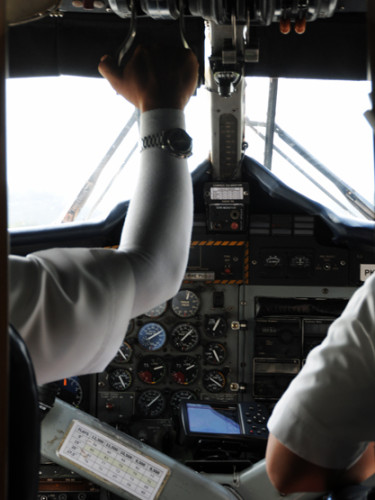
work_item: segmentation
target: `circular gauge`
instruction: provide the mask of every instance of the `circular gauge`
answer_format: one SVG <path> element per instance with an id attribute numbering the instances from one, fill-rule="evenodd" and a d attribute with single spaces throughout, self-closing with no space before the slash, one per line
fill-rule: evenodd
<path id="1" fill-rule="evenodd" d="M 156 318 L 161 316 L 166 311 L 167 307 L 167 302 L 163 302 L 163 303 L 149 310 L 145 315 L 146 316 L 150 318 Z"/>
<path id="2" fill-rule="evenodd" d="M 205 348 L 204 353 L 204 357 L 207 363 L 209 364 L 216 365 L 220 364 L 225 360 L 226 356 L 226 348 L 222 344 L 215 342 L 210 342 Z"/>
<path id="3" fill-rule="evenodd" d="M 154 390 L 148 390 L 143 392 L 142 392 L 138 399 L 137 404 L 138 410 L 141 415 L 145 417 L 157 417 L 161 415 L 165 409 L 166 405 L 165 399 L 163 395 L 160 391 Z"/>
<path id="4" fill-rule="evenodd" d="M 225 319 L 221 316 L 208 316 L 207 318 L 206 316 L 205 327 L 207 335 L 214 338 L 219 337 L 221 337 L 225 335 L 227 331 L 227 323 Z"/>
<path id="5" fill-rule="evenodd" d="M 145 349 L 149 351 L 155 351 L 161 348 L 165 344 L 167 337 L 165 329 L 161 325 L 157 323 L 148 323 L 141 327 L 138 333 L 138 341 L 141 346 Z"/>
<path id="6" fill-rule="evenodd" d="M 148 384 L 155 384 L 159 382 L 163 379 L 166 374 L 167 370 L 166 364 L 162 358 L 158 356 L 147 356 L 142 358 L 138 365 L 137 370 L 137 374 L 140 380 Z"/>
<path id="7" fill-rule="evenodd" d="M 171 305 L 173 312 L 178 316 L 184 318 L 192 317 L 196 314 L 199 309 L 200 303 L 199 297 L 191 290 L 181 290 L 177 295 L 173 297 Z"/>
<path id="8" fill-rule="evenodd" d="M 226 379 L 224 375 L 221 371 L 217 370 L 211 370 L 204 373 L 203 379 L 203 384 L 206 390 L 212 393 L 216 393 L 221 392 L 224 388 L 226 383 Z"/>
<path id="9" fill-rule="evenodd" d="M 114 363 L 127 363 L 130 361 L 132 354 L 133 351 L 131 346 L 125 340 L 120 347 L 116 355 L 113 360 Z"/>
<path id="10" fill-rule="evenodd" d="M 58 388 L 57 397 L 70 404 L 78 408 L 82 402 L 83 396 L 83 392 L 81 384 L 79 382 L 78 377 L 73 377 L 67 378 L 61 380 L 57 382 Z"/>
<path id="11" fill-rule="evenodd" d="M 180 356 L 173 359 L 170 369 L 171 376 L 174 382 L 181 385 L 188 385 L 192 383 L 197 378 L 199 369 L 198 364 L 195 358 L 191 356 Z"/>
<path id="12" fill-rule="evenodd" d="M 109 384 L 114 390 L 119 391 L 125 391 L 131 386 L 132 380 L 132 375 L 129 370 L 121 368 L 117 368 L 112 371 L 108 374 L 108 380 Z"/>
<path id="13" fill-rule="evenodd" d="M 171 333 L 171 342 L 174 347 L 178 350 L 182 352 L 188 352 L 194 349 L 199 343 L 199 334 L 197 329 L 193 326 L 187 323 L 183 323 L 176 326 Z"/>
<path id="14" fill-rule="evenodd" d="M 184 400 L 194 400 L 196 399 L 196 395 L 192 391 L 188 390 L 181 390 L 174 392 L 170 399 L 170 405 L 173 411 L 178 411 L 180 408 L 181 402 Z"/>

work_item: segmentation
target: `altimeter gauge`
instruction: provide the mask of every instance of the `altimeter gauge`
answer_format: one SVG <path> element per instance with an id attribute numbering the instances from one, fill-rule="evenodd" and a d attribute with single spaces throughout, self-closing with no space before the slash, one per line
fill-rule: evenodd
<path id="1" fill-rule="evenodd" d="M 173 346 L 178 350 L 182 352 L 188 352 L 194 349 L 199 343 L 199 335 L 198 331 L 195 327 L 188 323 L 183 323 L 178 325 L 172 330 L 170 339 Z"/>

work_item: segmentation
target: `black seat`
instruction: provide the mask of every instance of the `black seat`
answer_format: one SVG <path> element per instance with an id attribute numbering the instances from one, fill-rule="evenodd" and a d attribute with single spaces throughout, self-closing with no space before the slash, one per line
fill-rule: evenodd
<path id="1" fill-rule="evenodd" d="M 9 329 L 10 345 L 10 360 L 9 413 L 8 454 L 8 500 L 36 500 L 38 488 L 38 471 L 40 460 L 40 422 L 38 402 L 38 392 L 32 362 L 23 340 L 11 325 Z"/>

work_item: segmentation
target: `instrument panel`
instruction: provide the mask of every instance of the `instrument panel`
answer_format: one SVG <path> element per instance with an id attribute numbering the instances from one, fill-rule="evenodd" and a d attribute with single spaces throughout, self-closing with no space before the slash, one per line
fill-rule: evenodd
<path id="1" fill-rule="evenodd" d="M 243 403 L 254 401 L 265 406 L 269 413 L 304 364 L 309 351 L 323 340 L 331 323 L 340 315 L 350 297 L 360 283 L 360 271 L 365 263 L 375 262 L 373 253 L 329 246 L 319 237 L 319 226 L 312 216 L 268 216 L 251 216 L 249 235 L 230 233 L 219 235 L 206 232 L 199 219 L 195 222 L 189 260 L 183 285 L 174 297 L 131 321 L 116 355 L 102 373 L 60 382 L 60 396 L 108 423 L 185 463 L 191 458 L 192 451 L 179 446 L 179 420 L 181 401 L 189 400 Z M 295 228 L 287 238 L 284 225 Z M 324 256 L 326 267 L 320 265 Z M 298 262 L 290 257 L 299 255 Z M 278 260 L 276 256 L 289 256 Z"/>
<path id="2" fill-rule="evenodd" d="M 122 345 L 116 356 L 103 373 L 98 375 L 97 403 L 98 417 L 114 425 L 127 426 L 135 419 L 172 419 L 177 416 L 182 399 L 194 399 L 205 400 L 212 399 L 236 401 L 240 388 L 240 376 L 237 363 L 239 344 L 238 329 L 238 287 L 206 286 L 189 284 L 181 289 L 168 303 L 163 303 L 131 322 Z"/>
<path id="3" fill-rule="evenodd" d="M 323 340 L 331 323 L 340 315 L 350 297 L 360 284 L 363 268 L 370 269 L 375 261 L 374 252 L 331 246 L 318 237 L 319 227 L 313 217 L 307 217 L 302 221 L 295 216 L 269 216 L 250 219 L 250 235 L 231 233 L 219 235 L 206 233 L 199 219 L 195 222 L 188 266 L 182 287 L 174 297 L 131 321 L 115 356 L 102 373 L 59 381 L 59 397 L 199 472 L 212 473 L 241 471 L 264 457 L 266 438 L 266 421 L 275 404 L 302 367 L 310 350 Z M 181 409 L 183 401 L 248 405 L 262 408 L 261 425 L 253 419 L 249 426 L 254 435 L 260 428 L 265 429 L 262 439 L 233 442 L 213 439 L 184 442 L 182 434 Z M 54 480 L 72 481 L 69 471 L 55 473 L 52 464 L 41 462 L 41 478 L 47 477 L 45 488 Z M 297 226 L 288 237 L 279 228 L 286 223 Z M 95 498 L 96 492 L 86 487 L 87 498 Z M 68 499 L 78 499 L 72 492 Z M 43 499 L 55 498 L 49 493 Z"/>

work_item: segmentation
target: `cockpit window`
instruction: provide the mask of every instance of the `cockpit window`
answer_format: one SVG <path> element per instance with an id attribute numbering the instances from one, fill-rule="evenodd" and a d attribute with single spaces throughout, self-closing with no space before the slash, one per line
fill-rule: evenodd
<path id="1" fill-rule="evenodd" d="M 369 96 L 371 89 L 371 82 L 353 81 L 248 78 L 246 96 L 246 139 L 249 144 L 250 155 L 268 168 L 285 183 L 297 191 L 327 207 L 340 216 L 374 221 L 374 171 L 372 138 L 372 130 L 363 115 L 370 107 Z"/>
<path id="2" fill-rule="evenodd" d="M 137 115 L 133 107 L 113 91 L 104 79 L 62 76 L 41 78 L 11 79 L 7 80 L 7 141 L 9 220 L 10 228 L 57 225 L 63 223 L 103 220 L 119 202 L 131 199 L 135 185 L 138 163 L 138 144 Z M 368 95 L 371 89 L 369 82 L 330 81 L 257 78 L 246 78 L 246 117 L 245 138 L 249 146 L 246 153 L 267 167 L 282 181 L 295 190 L 324 205 L 340 216 L 365 220 L 374 220 L 374 167 L 371 129 L 363 115 L 370 105 Z M 210 94 L 202 87 L 190 101 L 186 110 L 187 127 L 194 140 L 194 155 L 188 160 L 191 171 L 208 157 L 210 144 Z"/>
<path id="3" fill-rule="evenodd" d="M 102 79 L 63 76 L 59 77 L 12 79 L 7 80 L 7 143 L 9 228 L 56 225 L 67 222 L 97 221 L 105 218 L 117 203 L 131 198 L 135 185 L 139 160 L 137 111 L 111 89 L 108 83 Z M 192 98 L 186 111 L 188 129 L 194 140 L 194 155 L 188 160 L 191 171 L 208 156 L 207 124 L 203 125 L 204 118 L 209 122 L 209 112 L 204 112 L 199 91 L 196 96 Z M 192 125 L 194 120 L 199 122 L 200 127 Z"/>

